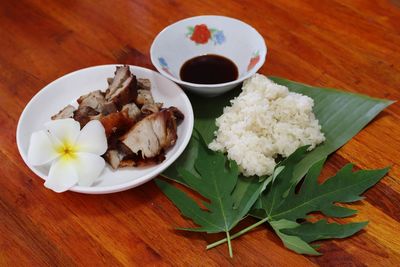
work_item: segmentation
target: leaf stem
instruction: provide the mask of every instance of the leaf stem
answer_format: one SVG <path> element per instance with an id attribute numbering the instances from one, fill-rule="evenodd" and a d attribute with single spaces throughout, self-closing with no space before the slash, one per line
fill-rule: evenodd
<path id="1" fill-rule="evenodd" d="M 227 231 L 226 233 L 227 239 L 226 237 L 228 244 L 229 254 L 231 258 L 233 258 L 233 254 L 231 242 L 231 239 L 229 231 Z"/>
<path id="2" fill-rule="evenodd" d="M 231 249 L 231 245 L 230 244 L 232 239 L 234 239 L 248 232 L 258 226 L 266 222 L 269 218 L 267 217 L 263 219 L 254 224 L 251 225 L 243 229 L 230 237 L 229 238 L 225 238 L 208 245 L 207 246 L 206 248 L 207 250 L 213 248 L 226 242 L 228 242 L 228 245 Z M 229 236 L 229 233 L 227 231 L 227 237 Z"/>

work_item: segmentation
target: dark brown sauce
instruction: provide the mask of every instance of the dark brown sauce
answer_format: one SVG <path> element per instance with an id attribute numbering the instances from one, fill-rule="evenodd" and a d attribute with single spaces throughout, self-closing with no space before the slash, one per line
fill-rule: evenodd
<path id="1" fill-rule="evenodd" d="M 210 54 L 206 55 L 195 57 L 185 62 L 182 66 L 180 70 L 180 76 L 183 81 L 188 82 L 200 84 L 216 84 L 234 81 L 238 78 L 238 69 L 234 62 L 227 58 L 219 55 Z"/>

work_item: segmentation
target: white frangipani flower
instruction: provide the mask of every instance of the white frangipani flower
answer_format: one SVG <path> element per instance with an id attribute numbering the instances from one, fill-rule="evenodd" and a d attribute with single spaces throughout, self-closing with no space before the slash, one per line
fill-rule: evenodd
<path id="1" fill-rule="evenodd" d="M 107 140 L 104 127 L 98 120 L 93 120 L 88 123 L 80 130 L 80 123 L 72 119 L 63 119 L 61 120 L 54 120 L 45 124 L 45 130 L 34 132 L 31 136 L 28 154 L 28 163 L 34 166 L 51 164 L 49 172 L 44 185 L 48 188 L 56 192 L 62 192 L 66 191 L 77 184 L 83 186 L 91 186 L 95 180 L 100 174 L 105 166 L 105 162 L 101 155 L 105 153 L 107 149 Z"/>

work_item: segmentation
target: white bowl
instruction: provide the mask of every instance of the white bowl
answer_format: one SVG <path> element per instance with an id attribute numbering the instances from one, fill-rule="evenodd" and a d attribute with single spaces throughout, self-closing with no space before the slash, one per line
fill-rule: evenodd
<path id="1" fill-rule="evenodd" d="M 152 89 L 152 93 L 156 102 L 163 102 L 165 107 L 171 106 L 175 106 L 184 114 L 185 118 L 178 127 L 178 138 L 176 143 L 166 154 L 166 159 L 161 163 L 157 165 L 149 167 L 133 168 L 126 168 L 114 170 L 108 164 L 98 179 L 93 186 L 88 187 L 84 186 L 75 186 L 70 189 L 71 191 L 90 194 L 98 194 L 111 193 L 126 190 L 140 185 L 150 180 L 159 174 L 174 162 L 184 150 L 190 139 L 193 127 L 194 120 L 192 107 L 186 95 L 181 88 L 155 71 L 135 66 L 130 66 L 131 72 L 139 78 L 147 78 L 151 80 Z M 29 165 L 27 161 L 27 153 L 31 134 L 36 131 L 43 129 L 44 123 L 50 120 L 50 117 L 69 104 L 74 104 L 81 95 L 86 94 L 94 90 L 107 88 L 107 77 L 114 77 L 114 72 L 117 65 L 103 65 L 79 70 L 66 75 L 50 83 L 35 95 L 24 109 L 19 120 L 16 136 L 18 149 L 24 161 L 31 170 L 41 178 L 46 179 L 48 171 L 48 167 L 38 167 Z"/>
<path id="2" fill-rule="evenodd" d="M 223 93 L 235 87 L 241 82 L 256 73 L 263 64 L 267 53 L 267 48 L 263 38 L 253 27 L 239 20 L 222 16 L 198 16 L 185 19 L 177 22 L 163 29 L 156 37 L 151 46 L 150 53 L 152 63 L 161 74 L 191 91 L 206 96 L 215 96 Z M 239 75 L 237 79 L 231 82 L 216 84 L 199 84 L 182 81 L 180 77 L 180 68 L 186 61 L 197 56 L 208 54 L 215 54 L 223 56 L 233 61 L 238 68 Z"/>

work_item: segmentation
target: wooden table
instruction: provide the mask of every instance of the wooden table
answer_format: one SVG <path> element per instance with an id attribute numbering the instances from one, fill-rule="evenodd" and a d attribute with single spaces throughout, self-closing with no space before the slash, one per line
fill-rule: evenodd
<path id="1" fill-rule="evenodd" d="M 58 77 L 75 70 L 90 66 L 113 63 L 125 63 L 152 68 L 148 50 L 155 35 L 166 26 L 180 19 L 201 14 L 219 14 L 238 18 L 252 25 L 264 36 L 269 49 L 266 63 L 259 72 L 279 76 L 319 86 L 341 88 L 347 91 L 358 92 L 381 98 L 400 99 L 400 4 L 399 0 L 297 1 L 284 0 L 264 1 L 126 1 L 122 0 L 106 1 L 75 0 L 71 1 L 31 0 L 10 1 L 4 0 L 0 2 L 0 206 L 0 265 L 36 266 L 107 265 L 158 265 L 205 266 L 226 265 L 301 266 L 305 265 L 348 266 L 400 266 L 400 260 L 400 105 L 396 103 L 384 111 L 365 129 L 329 159 L 328 169 L 335 171 L 347 162 L 354 162 L 359 168 L 378 168 L 392 164 L 392 169 L 383 180 L 366 194 L 366 200 L 356 205 L 360 211 L 357 220 L 369 220 L 370 224 L 365 230 L 350 239 L 323 242 L 321 257 L 304 257 L 285 249 L 278 238 L 267 227 L 262 227 L 233 242 L 235 257 L 229 258 L 225 244 L 207 252 L 205 245 L 222 237 L 173 231 L 173 227 L 190 225 L 152 182 L 128 191 L 107 195 L 84 195 L 70 192 L 57 194 L 43 187 L 43 181 L 32 173 L 19 156 L 15 141 L 16 126 L 21 112 L 30 99 L 44 86 Z"/>

